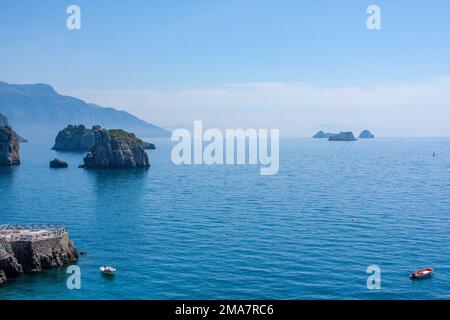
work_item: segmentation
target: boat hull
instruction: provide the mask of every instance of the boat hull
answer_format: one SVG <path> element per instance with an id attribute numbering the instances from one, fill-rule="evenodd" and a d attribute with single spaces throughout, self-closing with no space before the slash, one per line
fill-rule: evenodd
<path id="1" fill-rule="evenodd" d="M 410 278 L 413 280 L 418 280 L 427 279 L 431 277 L 433 273 L 433 269 L 431 268 L 425 268 L 427 269 L 422 269 L 414 272 L 410 274 Z"/>

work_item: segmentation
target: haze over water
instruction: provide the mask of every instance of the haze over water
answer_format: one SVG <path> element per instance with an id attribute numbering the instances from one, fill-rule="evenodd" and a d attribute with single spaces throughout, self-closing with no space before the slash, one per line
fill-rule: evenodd
<path id="1" fill-rule="evenodd" d="M 148 151 L 152 167 L 148 170 L 84 170 L 76 167 L 82 162 L 83 153 L 60 153 L 50 150 L 51 141 L 22 144 L 22 166 L 0 168 L 0 223 L 44 222 L 65 224 L 78 249 L 88 253 L 78 261 L 82 274 L 82 290 L 67 290 L 65 269 L 19 277 L 0 289 L 0 299 L 312 299 L 415 299 L 448 298 L 450 294 L 450 220 L 448 214 L 450 203 L 450 139 L 388 139 L 362 140 L 352 143 L 337 143 L 308 139 L 284 139 L 280 146 L 280 172 L 274 176 L 261 176 L 257 166 L 175 166 L 170 162 L 171 141 L 157 140 L 157 150 Z M 368 290 L 366 268 L 373 264 L 379 265 L 382 275 L 381 290 Z M 408 279 L 408 272 L 423 267 L 435 267 L 434 278 L 414 283 Z M 97 268 L 106 264 L 112 265 L 119 270 L 114 279 L 103 278 Z M 55 157 L 68 161 L 70 166 L 67 170 L 51 170 L 47 163 Z"/>

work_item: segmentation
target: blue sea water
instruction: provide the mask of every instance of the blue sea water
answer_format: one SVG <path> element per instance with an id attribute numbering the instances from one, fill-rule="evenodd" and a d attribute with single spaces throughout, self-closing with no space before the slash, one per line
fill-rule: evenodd
<path id="1" fill-rule="evenodd" d="M 64 268 L 34 275 L 26 275 L 11 281 L 0 289 L 0 299 L 446 299 L 450 297 L 450 139 L 386 139 L 362 140 L 351 143 L 331 143 L 323 140 L 301 139 L 283 139 L 280 148 L 280 172 L 274 176 L 261 176 L 257 166 L 175 166 L 170 162 L 171 141 L 157 140 L 157 150 L 148 151 L 152 167 L 148 170 L 85 170 L 77 168 L 84 155 L 80 153 L 60 153 L 50 150 L 51 141 L 22 144 L 22 166 L 0 168 L 0 224 L 37 222 L 65 224 L 78 249 L 88 253 L 77 262 L 81 269 L 81 290 L 69 290 L 66 286 L 67 275 Z M 367 267 L 374 264 L 381 268 L 381 290 L 367 289 Z M 408 279 L 408 271 L 431 266 L 436 270 L 432 279 L 413 282 Z M 119 269 L 115 278 L 101 277 L 98 268 L 106 263 Z M 69 169 L 51 170 L 47 163 L 55 157 L 69 161 Z"/>

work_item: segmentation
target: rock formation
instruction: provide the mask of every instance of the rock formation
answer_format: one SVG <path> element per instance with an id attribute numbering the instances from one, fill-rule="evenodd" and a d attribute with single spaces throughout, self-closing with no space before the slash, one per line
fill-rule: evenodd
<path id="1" fill-rule="evenodd" d="M 0 113 L 0 127 L 9 126 L 9 123 L 7 117 Z M 24 143 L 28 142 L 27 140 L 20 136 L 21 135 L 16 134 L 18 138 L 19 143 Z"/>
<path id="2" fill-rule="evenodd" d="M 156 148 L 155 144 L 147 142 L 142 142 L 143 144 L 143 148 L 146 150 L 151 150 L 156 149 Z"/>
<path id="3" fill-rule="evenodd" d="M 78 258 L 78 253 L 73 244 L 68 237 L 68 233 L 64 231 L 50 237 L 30 238 L 22 237 L 10 238 L 4 235 L 4 231 L 0 231 L 0 279 L 2 271 L 5 279 L 7 278 L 16 277 L 23 273 L 36 272 L 57 267 L 61 267 L 77 260 Z"/>
<path id="4" fill-rule="evenodd" d="M 20 164 L 20 149 L 19 138 L 17 134 L 13 131 L 11 127 L 7 126 L 0 126 L 0 165 L 16 165 Z"/>
<path id="5" fill-rule="evenodd" d="M 90 169 L 93 168 L 125 168 L 148 167 L 150 166 L 147 154 L 144 149 L 142 140 L 138 139 L 134 134 L 118 129 L 110 130 L 103 129 L 95 131 L 95 143 L 84 159 L 84 165 L 80 166 L 81 167 Z"/>
<path id="6" fill-rule="evenodd" d="M 329 138 L 329 141 L 355 141 L 357 140 L 354 136 L 352 132 L 341 132 L 341 133 L 334 135 Z"/>
<path id="7" fill-rule="evenodd" d="M 84 125 L 69 125 L 64 129 L 59 132 L 55 140 L 55 144 L 52 150 L 63 151 L 87 151 L 93 146 L 95 142 L 94 131 L 100 128 L 95 126 L 91 129 L 87 129 Z"/>
<path id="8" fill-rule="evenodd" d="M 68 164 L 66 162 L 59 159 L 55 159 L 51 161 L 50 162 L 50 168 L 68 168 Z"/>
<path id="9" fill-rule="evenodd" d="M 359 138 L 362 139 L 372 139 L 376 137 L 368 130 L 364 130 L 360 133 Z"/>
<path id="10" fill-rule="evenodd" d="M 337 134 L 333 133 L 325 132 L 321 130 L 322 131 L 317 132 L 313 137 L 313 138 L 318 139 L 328 139 L 332 136 Z"/>
<path id="11" fill-rule="evenodd" d="M 103 129 L 99 126 L 93 126 L 90 130 L 83 125 L 69 125 L 64 129 L 59 132 L 55 140 L 55 144 L 52 150 L 63 151 L 88 151 L 94 146 L 95 142 L 95 131 Z M 142 144 L 144 149 L 155 149 L 155 145 L 152 143 L 145 142 L 137 138 L 138 143 Z"/>
<path id="12" fill-rule="evenodd" d="M 5 274 L 5 276 L 11 277 L 15 277 L 23 273 L 23 269 L 21 264 L 20 264 L 15 256 L 10 242 L 3 238 L 0 238 L 0 268 Z"/>

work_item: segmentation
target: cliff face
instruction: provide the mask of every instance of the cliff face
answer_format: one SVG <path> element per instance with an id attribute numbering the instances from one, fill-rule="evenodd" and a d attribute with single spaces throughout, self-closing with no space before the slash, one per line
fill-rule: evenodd
<path id="1" fill-rule="evenodd" d="M 78 254 L 72 242 L 68 239 L 67 232 L 59 237 L 29 241 L 16 241 L 11 243 L 11 247 L 17 260 L 22 267 L 24 272 L 36 271 L 63 266 L 78 259 Z"/>
<path id="2" fill-rule="evenodd" d="M 15 277 L 19 275 L 24 271 L 22 267 L 17 260 L 15 256 L 10 243 L 4 239 L 0 238 L 0 270 L 4 272 L 5 276 L 11 277 Z"/>
<path id="3" fill-rule="evenodd" d="M 0 165 L 16 165 L 20 164 L 20 143 L 18 135 L 13 131 L 11 127 L 7 126 L 0 126 Z"/>
<path id="4" fill-rule="evenodd" d="M 94 131 L 100 127 L 93 127 L 92 129 L 88 129 L 83 125 L 69 125 L 64 129 L 59 132 L 55 140 L 55 144 L 52 150 L 63 151 L 86 151 L 90 149 L 95 143 Z"/>
<path id="5" fill-rule="evenodd" d="M 133 134 L 122 130 L 107 130 L 104 129 L 95 131 L 95 144 L 90 150 L 84 159 L 84 168 L 127 168 L 148 167 L 150 166 L 147 154 L 144 149 L 143 142 Z"/>
<path id="6" fill-rule="evenodd" d="M 24 240 L 10 241 L 0 237 L 0 270 L 5 274 L 5 278 L 16 277 L 25 272 L 34 272 L 46 269 L 64 266 L 78 259 L 78 253 L 73 244 L 69 239 L 66 232 L 56 237 L 31 240 Z"/>

